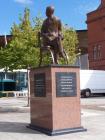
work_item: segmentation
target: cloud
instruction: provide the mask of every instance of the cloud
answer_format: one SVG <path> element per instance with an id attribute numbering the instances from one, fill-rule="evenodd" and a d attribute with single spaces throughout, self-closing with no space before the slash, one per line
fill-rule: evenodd
<path id="1" fill-rule="evenodd" d="M 31 4 L 32 2 L 32 0 L 13 0 L 16 2 L 22 4 Z"/>

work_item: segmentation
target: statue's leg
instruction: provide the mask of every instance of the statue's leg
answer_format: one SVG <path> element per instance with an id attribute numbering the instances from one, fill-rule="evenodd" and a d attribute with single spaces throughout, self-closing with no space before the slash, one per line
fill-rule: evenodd
<path id="1" fill-rule="evenodd" d="M 60 38 L 57 39 L 57 45 L 59 46 L 57 46 L 59 50 L 59 53 L 61 57 L 65 58 L 65 55 L 63 50 L 63 46 Z"/>
<path id="2" fill-rule="evenodd" d="M 55 46 L 54 47 L 54 52 L 53 50 L 54 54 L 54 63 L 57 64 L 58 64 L 58 52 Z"/>
<path id="3" fill-rule="evenodd" d="M 55 64 L 58 64 L 58 54 L 54 53 L 54 58 Z"/>

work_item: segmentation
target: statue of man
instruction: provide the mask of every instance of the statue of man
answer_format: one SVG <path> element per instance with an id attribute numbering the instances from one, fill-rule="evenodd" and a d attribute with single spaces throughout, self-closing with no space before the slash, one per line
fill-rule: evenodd
<path id="1" fill-rule="evenodd" d="M 56 64 L 58 64 L 57 59 L 58 61 L 58 56 L 63 57 L 64 57 L 63 48 L 61 41 L 63 39 L 62 35 L 61 31 L 62 33 L 62 26 L 61 22 L 58 18 L 53 15 L 54 13 L 54 7 L 52 6 L 48 6 L 46 9 L 46 14 L 47 18 L 44 21 L 42 25 L 41 32 L 41 33 L 43 40 L 43 45 L 44 47 L 51 46 L 52 51 L 53 49 L 54 55 L 54 59 Z"/>

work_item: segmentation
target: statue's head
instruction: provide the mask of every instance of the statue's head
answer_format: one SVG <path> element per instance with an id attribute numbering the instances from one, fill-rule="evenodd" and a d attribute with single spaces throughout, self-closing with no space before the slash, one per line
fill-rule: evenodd
<path id="1" fill-rule="evenodd" d="M 52 6 L 48 6 L 46 9 L 46 15 L 47 17 L 51 17 L 53 15 L 54 11 L 54 7 Z"/>

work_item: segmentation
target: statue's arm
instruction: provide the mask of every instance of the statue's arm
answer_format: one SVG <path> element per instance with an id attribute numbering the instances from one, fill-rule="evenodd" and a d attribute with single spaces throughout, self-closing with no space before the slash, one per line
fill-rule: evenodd
<path id="1" fill-rule="evenodd" d="M 42 36 L 45 31 L 45 21 L 44 21 L 41 28 L 41 34 Z"/>
<path id="2" fill-rule="evenodd" d="M 58 28 L 59 32 L 62 32 L 62 25 L 61 20 L 58 20 Z"/>
<path id="3" fill-rule="evenodd" d="M 62 25 L 61 20 L 58 20 L 58 33 L 61 38 L 62 39 L 63 39 L 62 30 Z"/>

